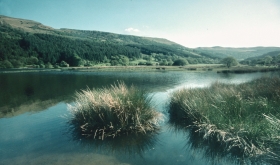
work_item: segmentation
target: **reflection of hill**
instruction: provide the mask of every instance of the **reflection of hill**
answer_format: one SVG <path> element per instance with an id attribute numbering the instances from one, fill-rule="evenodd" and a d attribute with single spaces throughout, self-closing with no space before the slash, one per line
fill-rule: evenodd
<path id="1" fill-rule="evenodd" d="M 87 87 L 92 87 L 98 83 L 92 82 L 95 80 L 88 80 L 88 77 L 71 75 L 64 74 L 48 73 L 17 73 L 13 74 L 0 74 L 0 117 L 7 117 L 21 114 L 27 112 L 31 112 L 40 111 L 45 109 L 62 101 L 71 101 L 72 97 L 76 90 L 82 89 Z"/>
<path id="2" fill-rule="evenodd" d="M 128 73 L 104 72 L 87 73 L 81 72 L 61 72 L 53 71 L 55 72 L 21 73 L 0 74 L 0 117 L 5 117 L 17 115 L 27 112 L 41 111 L 59 102 L 64 101 L 69 102 L 73 99 L 73 95 L 77 90 L 89 88 L 98 88 L 110 85 L 119 80 L 123 81 L 128 85 L 133 84 L 142 88 L 149 89 L 150 92 L 161 90 L 163 90 L 169 86 L 180 82 L 181 78 L 181 74 L 172 73 L 149 72 L 151 73 L 137 72 Z M 172 79 L 167 77 L 172 76 Z"/>
<path id="3" fill-rule="evenodd" d="M 41 111 L 56 104 L 61 100 L 57 99 L 55 100 L 43 100 L 45 101 L 37 100 L 28 102 L 20 104 L 19 106 L 13 107 L 7 105 L 2 107 L 0 107 L 0 118 L 6 117 L 10 117 L 15 116 L 28 112 L 36 112 Z"/>

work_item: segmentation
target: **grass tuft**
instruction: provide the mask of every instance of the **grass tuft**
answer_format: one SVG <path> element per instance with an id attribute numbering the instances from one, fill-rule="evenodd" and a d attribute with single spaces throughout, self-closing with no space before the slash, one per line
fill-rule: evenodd
<path id="1" fill-rule="evenodd" d="M 77 131 L 78 129 L 82 135 L 87 137 L 91 137 L 95 139 L 103 139 L 109 136 L 115 137 L 119 135 L 132 133 L 145 133 L 154 131 L 158 129 L 158 123 L 163 118 L 162 114 L 154 110 L 151 105 L 151 101 L 152 97 L 148 96 L 148 95 L 145 91 L 138 89 L 134 86 L 128 87 L 122 82 L 117 83 L 107 88 L 82 90 L 81 92 L 76 92 L 74 105 L 69 105 L 69 108 L 73 115 L 71 122 Z"/>
<path id="2" fill-rule="evenodd" d="M 223 144 L 225 151 L 230 151 L 242 153 L 242 156 L 253 158 L 262 157 L 264 156 L 268 159 L 280 161 L 279 157 L 280 145 L 280 94 L 280 78 L 262 78 L 238 85 L 231 84 L 215 83 L 206 88 L 184 89 L 174 92 L 171 97 L 171 101 L 169 105 L 170 122 L 174 125 L 174 123 L 184 123 L 185 127 L 191 127 L 201 134 L 203 138 L 208 141 L 214 140 Z"/>

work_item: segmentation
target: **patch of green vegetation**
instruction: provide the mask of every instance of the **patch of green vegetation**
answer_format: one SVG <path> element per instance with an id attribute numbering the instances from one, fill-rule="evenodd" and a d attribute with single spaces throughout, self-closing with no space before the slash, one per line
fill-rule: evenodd
<path id="1" fill-rule="evenodd" d="M 138 89 L 134 86 L 128 87 L 122 82 L 120 82 L 108 88 L 97 89 L 89 90 L 91 89 L 81 91 L 76 93 L 76 100 L 73 106 L 69 105 L 70 110 L 73 114 L 73 118 L 71 119 L 71 123 L 79 130 L 82 135 L 89 137 L 101 139 L 111 136 L 115 137 L 123 134 L 134 133 L 140 133 L 144 134 L 148 132 L 152 132 L 158 130 L 158 123 L 162 118 L 162 114 L 154 110 L 151 104 L 151 97 L 147 95 L 145 91 Z"/>
<path id="2" fill-rule="evenodd" d="M 183 59 L 178 59 L 174 61 L 173 66 L 184 66 L 188 64 L 188 61 L 187 61 Z"/>
<path id="3" fill-rule="evenodd" d="M 256 158 L 257 157 L 264 156 L 268 159 L 279 161 L 280 155 L 280 136 L 279 125 L 280 113 L 279 109 L 280 105 L 280 78 L 261 78 L 250 82 L 237 85 L 231 84 L 215 83 L 206 88 L 184 89 L 177 91 L 172 94 L 171 101 L 169 105 L 170 123 L 186 127 L 190 127 L 201 134 L 205 140 L 212 140 L 220 142 L 225 147 L 225 151 L 229 151 L 241 153 L 243 156 Z"/>
<path id="4" fill-rule="evenodd" d="M 223 59 L 222 58 L 221 63 L 224 64 L 229 68 L 233 66 L 239 65 L 238 64 L 238 63 L 236 59 L 232 57 L 227 57 Z"/>

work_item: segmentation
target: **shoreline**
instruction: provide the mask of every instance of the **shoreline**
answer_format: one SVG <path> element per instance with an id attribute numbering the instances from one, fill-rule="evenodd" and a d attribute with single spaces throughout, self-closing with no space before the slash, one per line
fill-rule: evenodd
<path id="1" fill-rule="evenodd" d="M 4 69 L 0 69 L 0 74 L 3 73 L 16 73 L 37 72 L 58 71 L 56 72 L 67 71 L 74 71 L 87 72 L 120 71 L 143 71 L 147 72 L 154 71 L 191 71 L 191 72 L 198 71 L 213 71 L 219 73 L 235 73 L 239 74 L 246 73 L 261 72 L 280 71 L 280 67 L 276 67 L 254 66 L 239 66 L 228 68 L 224 66 L 221 64 L 193 64 L 195 65 L 177 66 L 103 66 L 81 67 L 72 67 L 50 68 L 22 68 Z"/>

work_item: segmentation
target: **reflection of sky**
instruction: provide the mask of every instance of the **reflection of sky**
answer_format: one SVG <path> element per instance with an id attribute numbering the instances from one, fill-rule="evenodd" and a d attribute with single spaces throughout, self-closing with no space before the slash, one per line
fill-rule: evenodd
<path id="1" fill-rule="evenodd" d="M 191 73 L 187 75 L 186 80 L 181 82 L 181 83 L 176 85 L 176 86 L 171 89 L 167 90 L 167 91 L 171 93 L 173 91 L 183 88 L 198 88 L 210 86 L 212 83 L 216 82 L 227 83 L 238 84 L 250 81 L 254 79 L 259 78 L 265 76 L 271 76 L 271 73 L 259 73 L 239 74 L 217 74 L 213 72 L 209 74 L 209 72 L 205 72 L 203 73 L 198 73 L 200 74 L 195 73 Z"/>
<path id="2" fill-rule="evenodd" d="M 123 162 L 134 164 L 183 164 L 205 164 L 209 163 L 202 155 L 188 148 L 186 139 L 187 135 L 183 132 L 174 132 L 168 129 L 166 125 L 167 119 L 161 124 L 162 128 L 161 132 L 158 136 L 159 142 L 144 153 L 143 158 L 139 157 L 130 158 L 125 155 L 118 156 L 96 153 L 83 147 L 77 142 L 72 140 L 71 134 L 68 133 L 67 117 L 61 117 L 70 114 L 65 103 L 60 103 L 38 113 L 26 113 L 13 117 L 0 119 L 0 164 L 12 163 L 27 164 L 40 164 L 45 161 L 46 165 L 51 162 L 61 164 L 68 162 L 69 160 L 73 160 L 72 164 L 78 159 L 85 164 L 91 164 L 92 161 L 100 161 L 102 165 L 106 163 L 110 164 Z M 240 75 L 234 74 L 225 75 L 212 72 L 194 73 L 196 72 L 165 72 L 167 73 L 151 74 L 160 77 L 148 80 L 146 85 L 152 82 L 152 86 L 156 86 L 156 80 L 166 81 L 159 83 L 159 87 L 152 93 L 154 105 L 157 110 L 167 114 L 166 109 L 170 94 L 175 90 L 186 87 L 191 88 L 207 86 L 216 81 L 232 83 L 238 83 L 245 82 L 263 75 L 263 73 L 243 74 Z M 140 73 L 134 75 L 136 80 L 141 80 Z M 124 76 L 126 81 L 130 78 L 131 73 Z M 144 86 L 145 82 L 141 82 L 140 86 Z M 152 76 L 146 73 L 144 77 Z M 170 75 L 171 79 L 167 79 Z"/>
<path id="3" fill-rule="evenodd" d="M 17 150 L 18 153 L 24 152 L 30 152 L 35 150 L 39 151 L 42 146 L 46 149 L 50 148 L 55 142 L 51 140 L 56 139 L 65 139 L 62 134 L 61 130 L 65 125 L 65 120 L 62 120 L 61 115 L 65 114 L 66 107 L 65 104 L 58 104 L 55 106 L 49 108 L 42 112 L 33 114 L 31 113 L 26 113 L 15 117 L 9 118 L 4 118 L 0 120 L 1 129 L 0 134 L 0 142 L 2 151 L 1 152 L 5 151 L 4 155 Z M 10 151 L 6 152 L 8 148 Z"/>

